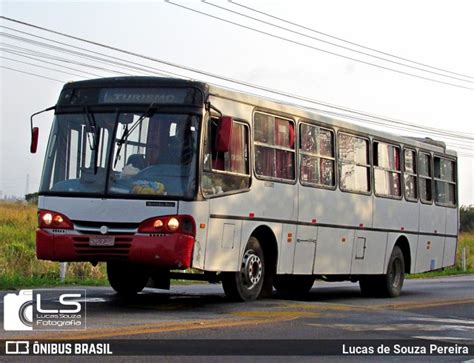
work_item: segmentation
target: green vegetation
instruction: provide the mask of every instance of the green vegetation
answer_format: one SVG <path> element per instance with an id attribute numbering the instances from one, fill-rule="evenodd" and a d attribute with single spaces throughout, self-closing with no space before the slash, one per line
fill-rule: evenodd
<path id="1" fill-rule="evenodd" d="M 461 206 L 460 209 L 460 231 L 463 232 L 469 232 L 474 233 L 474 205 L 469 205 L 471 206 Z"/>
<path id="2" fill-rule="evenodd" d="M 61 285 L 59 274 L 59 263 L 39 260 L 35 256 L 35 232 L 37 224 L 36 205 L 24 203 L 10 203 L 0 202 L 0 289 L 16 289 L 25 287 Z M 411 278 L 449 275 L 467 273 L 474 273 L 474 230 L 470 232 L 461 233 L 458 247 L 456 265 L 443 270 L 422 274 L 410 275 Z M 72 263 L 68 264 L 65 284 L 72 285 L 107 285 L 105 264 L 100 264 L 95 267 L 85 261 L 84 263 Z M 464 226 L 474 226 L 474 207 L 461 207 L 461 215 L 464 221 Z M 466 262 L 467 272 L 462 271 L 461 250 L 466 246 L 467 264 Z M 173 281 L 174 283 L 187 283 L 183 281 Z"/>
<path id="3" fill-rule="evenodd" d="M 0 289 L 13 289 L 36 286 L 52 286 L 61 284 L 59 274 L 59 263 L 47 261 L 37 260 L 35 252 L 35 232 L 37 224 L 37 209 L 35 205 L 23 203 L 2 203 L 0 205 Z M 65 284 L 96 285 L 102 285 L 107 284 L 105 265 L 100 264 L 94 268 L 90 263 L 69 263 Z"/>

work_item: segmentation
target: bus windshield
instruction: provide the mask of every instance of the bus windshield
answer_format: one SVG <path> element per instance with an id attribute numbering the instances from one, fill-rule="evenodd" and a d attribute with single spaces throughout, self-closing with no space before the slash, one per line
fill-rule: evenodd
<path id="1" fill-rule="evenodd" d="M 199 119 L 197 115 L 129 112 L 130 113 L 97 113 L 86 112 L 74 114 L 62 114 L 55 117 L 49 141 L 40 189 L 41 193 L 54 194 L 91 194 L 103 196 L 145 196 L 149 198 L 153 196 L 190 199 L 194 197 L 196 188 L 197 143 L 199 131 Z"/>

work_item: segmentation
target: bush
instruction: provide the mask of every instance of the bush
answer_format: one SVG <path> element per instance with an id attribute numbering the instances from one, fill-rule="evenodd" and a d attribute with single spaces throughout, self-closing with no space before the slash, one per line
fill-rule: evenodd
<path id="1" fill-rule="evenodd" d="M 474 232 L 474 205 L 469 205 L 471 206 L 461 206 L 460 211 L 460 231 L 465 232 Z"/>

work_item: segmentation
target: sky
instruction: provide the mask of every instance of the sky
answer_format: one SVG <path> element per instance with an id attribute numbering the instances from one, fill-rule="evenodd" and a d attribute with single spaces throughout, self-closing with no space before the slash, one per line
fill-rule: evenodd
<path id="1" fill-rule="evenodd" d="M 474 137 L 474 79 L 451 75 L 469 82 L 427 73 L 375 59 L 248 19 L 199 1 L 171 0 L 178 4 L 246 26 L 255 28 L 273 35 L 263 34 L 160 1 L 0 1 L 0 13 L 4 16 L 178 65 L 309 98 L 427 127 L 449 130 L 469 139 L 453 140 L 443 136 L 431 137 L 444 141 L 459 153 L 459 202 L 464 205 L 474 204 L 474 149 L 471 142 Z M 2 195 L 23 195 L 38 189 L 46 145 L 52 119 L 52 113 L 41 114 L 34 123 L 41 128 L 38 154 L 29 154 L 29 115 L 55 104 L 64 82 L 97 77 L 83 72 L 106 76 L 117 75 L 116 71 L 143 76 L 143 71 L 132 70 L 63 53 L 22 41 L 12 35 L 34 40 L 46 41 L 13 31 L 18 30 L 102 53 L 109 60 L 120 58 L 132 64 L 139 63 L 148 70 L 165 70 L 189 77 L 255 93 L 261 92 L 203 75 L 84 43 L 0 19 L 1 56 L 0 67 L 0 188 Z M 439 68 L 474 77 L 474 48 L 472 44 L 474 3 L 470 1 L 391 1 L 361 0 L 305 1 L 301 0 L 269 1 L 233 0 L 239 3 L 327 34 L 378 50 Z M 320 49 L 390 68 L 471 88 L 467 89 L 413 77 L 326 53 L 313 48 Z M 72 61 L 68 64 L 57 59 L 48 61 L 74 68 L 70 70 L 19 56 L 33 50 Z M 227 1 L 208 0 L 213 4 L 273 22 L 278 21 L 257 14 Z M 281 26 L 345 46 L 350 45 L 305 29 L 278 22 Z M 388 129 L 384 130 L 403 135 L 415 135 L 406 129 Z M 45 79 L 29 74 L 20 73 L 12 69 L 52 78 Z M 95 64 L 94 69 L 76 63 Z M 273 94 L 274 99 L 290 100 Z M 57 69 L 47 70 L 31 64 Z M 366 123 L 369 128 L 383 128 Z M 283 37 L 294 41 L 290 42 L 275 37 Z"/>

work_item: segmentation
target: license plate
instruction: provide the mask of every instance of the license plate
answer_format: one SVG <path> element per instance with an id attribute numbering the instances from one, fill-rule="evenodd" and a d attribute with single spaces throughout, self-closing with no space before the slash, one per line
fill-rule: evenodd
<path id="1" fill-rule="evenodd" d="M 89 243 L 90 246 L 114 246 L 115 242 L 115 238 L 112 236 L 96 236 L 90 238 Z"/>

